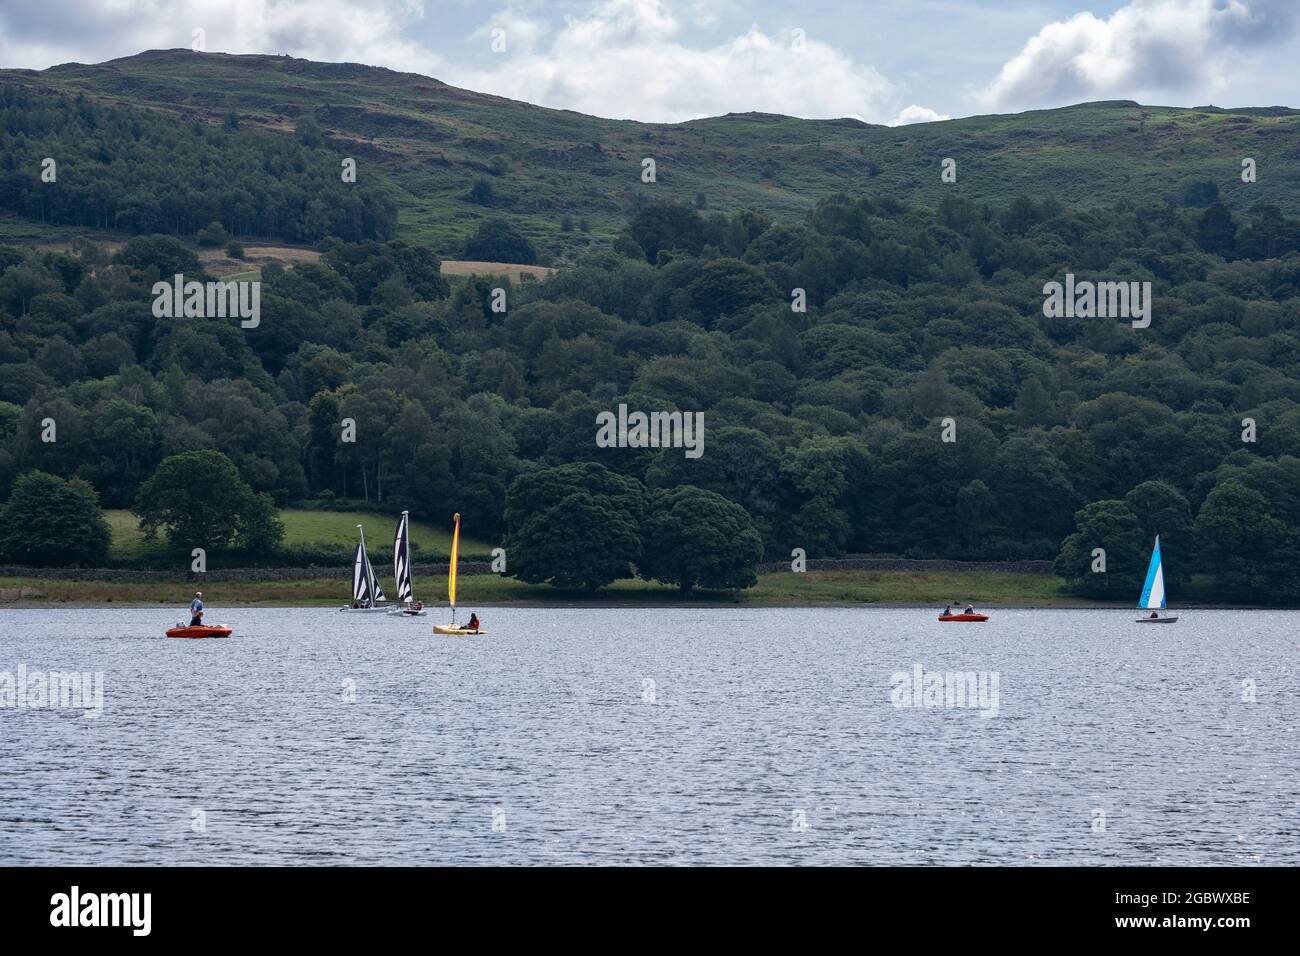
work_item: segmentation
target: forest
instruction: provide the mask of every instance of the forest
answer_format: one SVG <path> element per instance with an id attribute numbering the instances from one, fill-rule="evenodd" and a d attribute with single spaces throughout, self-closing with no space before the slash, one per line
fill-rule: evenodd
<path id="1" fill-rule="evenodd" d="M 44 94 L 0 82 L 0 209 L 40 223 L 137 234 L 168 233 L 190 236 L 217 220 L 231 233 L 310 243 L 331 236 L 353 241 L 394 236 L 397 222 L 396 205 L 381 185 L 367 177 L 345 184 L 339 156 L 325 149 L 320 129 L 311 119 L 298 123 L 291 138 L 243 128 L 239 117 L 231 111 L 218 126 L 196 119 L 185 122 L 155 111 L 102 106 L 87 97 Z M 32 188 L 35 169 L 46 176 L 41 188 Z"/>
<path id="2" fill-rule="evenodd" d="M 610 530 L 609 512 L 664 523 L 628 500 L 686 507 L 664 495 L 689 485 L 740 506 L 748 520 L 726 514 L 727 534 L 761 541 L 745 561 L 850 555 L 1056 560 L 1057 572 L 1084 592 L 1130 599 L 1154 534 L 1162 534 L 1171 582 L 1208 574 L 1221 601 L 1300 598 L 1300 226 L 1268 204 L 1238 216 L 1217 203 L 1195 210 L 1162 203 L 1079 210 L 1023 197 L 1002 207 L 949 199 L 935 209 L 839 194 L 820 201 L 803 221 L 776 221 L 752 210 L 725 215 L 667 202 L 640 206 L 610 249 L 590 252 L 545 280 L 516 286 L 484 276 L 446 280 L 432 251 L 407 241 L 321 239 L 319 262 L 263 270 L 261 325 L 245 331 L 233 320 L 153 319 L 150 286 L 160 277 L 201 274 L 192 249 L 171 236 L 139 235 L 110 257 L 89 241 L 61 253 L 0 246 L 0 502 L 26 471 L 85 480 L 105 507 L 131 507 L 166 458 L 205 448 L 227 456 L 253 496 L 278 505 L 359 501 L 444 522 L 457 510 L 479 536 L 516 540 L 536 509 L 557 508 Z M 1123 320 L 1045 318 L 1042 286 L 1071 272 L 1081 279 L 1152 282 L 1152 325 L 1138 330 Z M 693 460 L 677 449 L 598 448 L 596 415 L 618 407 L 704 412 L 707 452 Z M 556 490 L 557 474 L 584 497 L 580 509 Z M 1094 548 L 1106 549 L 1107 574 L 1093 574 Z M 624 556 L 635 564 L 642 545 L 627 536 Z M 355 422 L 355 442 L 340 441 L 345 418 Z M 57 442 L 41 440 L 46 420 L 57 422 Z"/>

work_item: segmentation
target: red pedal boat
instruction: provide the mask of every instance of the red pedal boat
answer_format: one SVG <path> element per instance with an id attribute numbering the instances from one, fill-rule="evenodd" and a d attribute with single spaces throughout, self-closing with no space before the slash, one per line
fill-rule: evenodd
<path id="1" fill-rule="evenodd" d="M 983 622 L 989 620 L 988 615 L 980 613 L 974 613 L 970 614 L 964 613 L 959 614 L 941 615 L 937 619 L 942 622 Z"/>
<path id="2" fill-rule="evenodd" d="M 212 625 L 214 626 L 200 625 L 202 626 L 177 626 L 166 631 L 166 636 L 170 638 L 228 638 L 234 630 L 229 627 Z"/>

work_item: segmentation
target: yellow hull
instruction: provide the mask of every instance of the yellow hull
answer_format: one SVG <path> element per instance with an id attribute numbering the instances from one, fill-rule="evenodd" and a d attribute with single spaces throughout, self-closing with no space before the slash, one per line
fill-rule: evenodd
<path id="1" fill-rule="evenodd" d="M 434 633 L 450 635 L 483 635 L 488 633 L 483 630 L 474 630 L 456 626 L 448 625 L 434 625 L 433 628 Z"/>

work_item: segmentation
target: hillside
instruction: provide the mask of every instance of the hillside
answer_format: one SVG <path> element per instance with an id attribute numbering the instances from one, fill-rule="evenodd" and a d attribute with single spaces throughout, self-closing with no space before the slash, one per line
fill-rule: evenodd
<path id="1" fill-rule="evenodd" d="M 64 92 L 110 108 L 160 111 L 179 127 L 195 121 L 218 128 L 234 114 L 244 135 L 291 136 L 304 117 L 315 121 L 324 136 L 320 155 L 350 156 L 358 161 L 358 186 L 377 173 L 397 209 L 397 235 L 429 243 L 443 257 L 457 258 L 467 236 L 486 216 L 507 216 L 553 260 L 562 261 L 614 235 L 637 205 L 648 200 L 704 201 L 709 209 L 728 213 L 747 207 L 781 219 L 799 219 L 820 199 L 836 191 L 933 205 L 946 195 L 1001 204 L 1021 195 L 1079 207 L 1164 199 L 1182 204 L 1191 184 L 1214 183 L 1227 207 L 1239 213 L 1257 202 L 1271 202 L 1290 212 L 1300 211 L 1300 112 L 1282 108 L 1238 109 L 1149 107 L 1130 102 L 1104 102 L 1005 116 L 986 116 L 888 129 L 851 120 L 813 121 L 763 114 L 737 114 L 678 124 L 649 124 L 601 119 L 458 89 L 427 77 L 354 64 L 324 64 L 284 57 L 162 50 L 95 65 L 66 64 L 43 71 L 0 70 L 0 87 L 10 84 L 43 96 Z M 0 236 L 49 235 L 36 215 L 0 225 Z M 1258 183 L 1242 184 L 1239 161 L 1249 155 L 1260 164 Z M 940 183 L 940 160 L 957 159 L 958 184 Z M 641 160 L 656 159 L 657 183 L 640 182 Z M 490 183 L 490 195 L 468 198 L 478 180 Z M 61 174 L 70 178 L 87 174 L 73 165 Z"/>
<path id="2" fill-rule="evenodd" d="M 469 534 L 507 550 L 510 575 L 568 593 L 629 579 L 737 592 L 756 584 L 759 564 L 852 555 L 1047 562 L 1074 592 L 1114 603 L 1134 600 L 1159 533 L 1172 594 L 1251 603 L 1300 602 L 1300 218 L 1282 189 L 1299 154 L 1292 111 L 1145 110 L 1123 103 L 894 129 L 749 115 L 663 127 L 610 122 L 518 104 L 372 68 L 163 52 L 103 65 L 11 74 L 0 86 L 0 202 L 45 239 L 0 248 L 0 564 L 100 567 L 113 540 L 99 509 L 129 509 L 166 533 L 173 558 L 196 546 L 287 567 L 321 563 L 300 520 L 278 522 L 275 509 L 402 511 L 441 530 L 459 513 Z M 155 310 L 158 278 L 245 268 L 260 275 L 258 320 L 248 326 L 201 306 L 175 317 Z M 1074 281 L 1116 305 L 1064 316 L 1043 299 L 1048 284 Z M 608 434 L 615 408 L 680 423 L 675 435 Z M 542 254 L 560 268 L 515 269 L 508 293 L 483 273 Z M 342 149 L 360 157 L 356 194 L 336 174 Z M 1243 151 L 1260 161 L 1261 182 L 1246 188 L 1235 172 Z M 960 181 L 941 192 L 936 158 L 956 155 Z M 661 182 L 639 184 L 639 155 L 654 150 Z M 44 155 L 59 156 L 58 184 L 32 181 Z M 339 565 L 352 532 L 345 525 L 323 563 Z"/>

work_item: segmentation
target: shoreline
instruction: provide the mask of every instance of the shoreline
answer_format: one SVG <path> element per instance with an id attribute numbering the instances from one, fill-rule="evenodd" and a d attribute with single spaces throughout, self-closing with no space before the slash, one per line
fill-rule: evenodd
<path id="1" fill-rule="evenodd" d="M 933 603 L 914 600 L 880 601 L 811 601 L 780 603 L 746 603 L 737 600 L 715 599 L 612 600 L 607 597 L 578 598 L 558 597 L 550 600 L 543 599 L 494 601 L 484 600 L 459 602 L 464 608 L 525 609 L 542 608 L 630 610 L 681 609 L 715 610 L 812 609 L 856 609 L 860 610 L 925 609 L 942 610 Z M 170 607 L 183 616 L 186 610 L 180 603 L 166 600 L 114 601 L 39 600 L 0 602 L 0 610 L 94 610 L 117 609 L 135 610 Z M 977 611 L 1047 610 L 1052 611 L 1143 611 L 1133 605 L 1080 601 L 1073 603 L 1018 603 L 984 602 L 977 604 Z M 211 603 L 211 609 L 247 610 L 252 609 L 338 611 L 344 604 L 224 601 Z M 1195 611 L 1300 611 L 1300 606 L 1225 604 L 1198 603 L 1169 607 L 1166 613 L 1173 615 Z M 446 602 L 424 604 L 429 614 L 449 608 Z"/>
<path id="2" fill-rule="evenodd" d="M 811 569 L 806 572 L 775 571 L 760 574 L 754 587 L 737 591 L 699 590 L 687 597 L 676 587 L 635 579 L 620 580 L 594 593 L 561 590 L 495 574 L 473 574 L 460 577 L 457 607 L 656 608 L 907 608 L 973 604 L 980 609 L 1135 609 L 1136 593 L 1094 598 L 1071 593 L 1062 579 L 1036 571 Z M 0 609 L 185 607 L 195 590 L 203 590 L 206 603 L 215 608 L 266 607 L 337 609 L 349 602 L 348 581 L 335 576 L 281 577 L 230 580 L 177 576 L 164 579 L 133 580 L 44 576 L 38 573 L 0 577 Z M 1173 597 L 1178 609 L 1298 609 L 1293 607 L 1262 608 L 1258 605 L 1215 602 L 1208 587 L 1187 586 Z M 446 578 L 438 573 L 416 574 L 414 592 L 430 610 L 447 606 Z"/>

